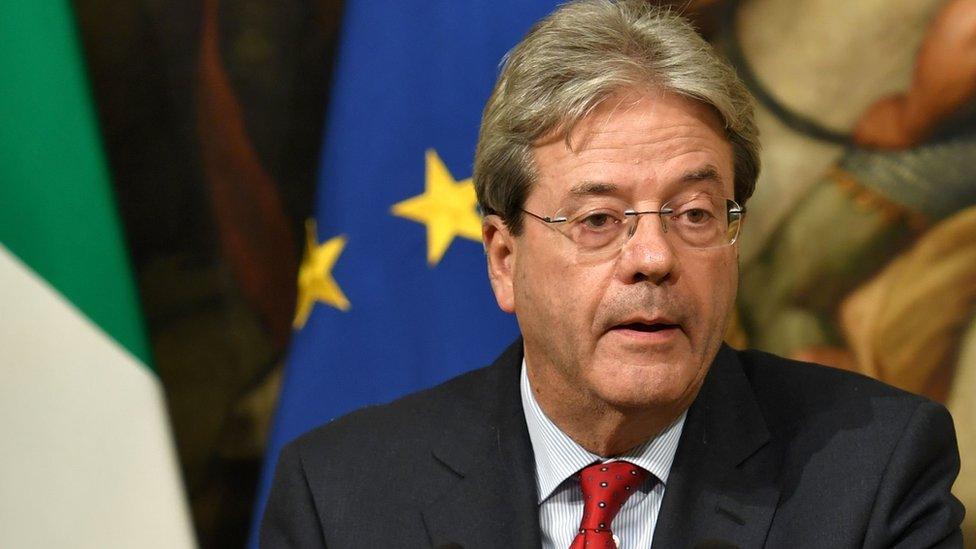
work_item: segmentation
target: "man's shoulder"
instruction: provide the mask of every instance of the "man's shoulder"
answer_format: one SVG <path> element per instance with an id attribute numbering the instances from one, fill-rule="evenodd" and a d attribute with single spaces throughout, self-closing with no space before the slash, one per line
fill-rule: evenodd
<path id="1" fill-rule="evenodd" d="M 829 403 L 842 408 L 859 400 L 872 400 L 889 401 L 895 405 L 915 406 L 928 400 L 923 397 L 897 388 L 862 374 L 824 365 L 794 360 L 758 350 L 734 351 L 743 370 L 758 398 L 775 402 L 792 402 L 798 409 Z"/>
<path id="2" fill-rule="evenodd" d="M 463 374 L 432 388 L 409 395 L 386 404 L 362 408 L 319 427 L 286 444 L 279 457 L 264 524 L 288 523 L 295 516 L 314 516 L 315 524 L 329 532 L 340 546 L 377 546 L 394 534 L 409 539 L 426 539 L 422 524 L 413 520 L 416 515 L 451 490 L 458 480 L 458 466 L 478 466 L 495 439 L 495 418 L 500 407 L 498 393 L 509 383 L 517 385 L 517 363 L 507 354 L 493 365 Z M 267 527 L 269 540 L 276 527 Z M 381 524 L 372 524 L 378 517 Z"/>
<path id="3" fill-rule="evenodd" d="M 461 374 L 434 387 L 410 394 L 388 403 L 364 407 L 333 420 L 302 435 L 288 444 L 286 448 L 323 465 L 328 462 L 341 466 L 344 457 L 381 461 L 383 456 L 397 455 L 396 461 L 404 462 L 414 454 L 429 453 L 431 446 L 446 437 L 482 437 L 491 427 L 491 422 L 497 411 L 499 384 L 508 381 L 516 384 L 518 379 L 509 372 L 511 368 L 497 363 Z"/>
<path id="4" fill-rule="evenodd" d="M 950 437 L 953 430 L 951 417 L 944 406 L 921 396 L 897 388 L 861 374 L 826 366 L 787 359 L 760 351 L 736 351 L 742 370 L 748 380 L 768 427 L 773 434 L 788 439 L 828 439 L 839 443 L 848 442 L 866 451 L 875 450 L 892 451 L 913 424 L 929 425 L 936 431 Z"/>
<path id="5" fill-rule="evenodd" d="M 963 508 L 949 492 L 960 465 L 951 416 L 943 405 L 859 374 L 819 365 L 799 362 L 756 351 L 740 351 L 735 354 L 762 415 L 769 437 L 768 454 L 776 456 L 777 484 L 782 492 L 767 543 L 772 546 L 788 545 L 809 524 L 832 524 L 835 529 L 819 533 L 825 546 L 844 546 L 854 543 L 865 546 L 931 546 L 934 539 L 956 547 Z"/>

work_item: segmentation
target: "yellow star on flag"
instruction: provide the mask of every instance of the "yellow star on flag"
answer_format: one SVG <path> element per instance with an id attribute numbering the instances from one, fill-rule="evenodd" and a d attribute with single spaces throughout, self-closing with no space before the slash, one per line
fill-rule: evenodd
<path id="1" fill-rule="evenodd" d="M 426 153 L 426 180 L 424 193 L 395 204 L 391 209 L 394 215 L 425 224 L 427 231 L 427 261 L 432 267 L 438 263 L 456 236 L 481 242 L 481 219 L 476 210 L 477 201 L 472 179 L 470 178 L 460 181 L 455 180 L 434 149 L 428 149 Z"/>
<path id="2" fill-rule="evenodd" d="M 321 244 L 317 242 L 316 222 L 310 219 L 306 221 L 306 245 L 305 256 L 299 269 L 298 284 L 298 303 L 293 324 L 294 328 L 303 328 L 313 308 L 315 302 L 321 302 L 343 311 L 349 310 L 350 303 L 333 277 L 331 271 L 346 244 L 346 238 L 342 235 L 332 238 Z"/>

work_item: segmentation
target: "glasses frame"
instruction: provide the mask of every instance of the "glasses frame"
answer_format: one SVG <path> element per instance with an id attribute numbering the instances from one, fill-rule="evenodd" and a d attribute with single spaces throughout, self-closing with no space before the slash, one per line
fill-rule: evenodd
<path id="1" fill-rule="evenodd" d="M 639 210 L 629 209 L 622 212 L 625 217 L 633 218 L 634 222 L 627 228 L 626 237 L 621 242 L 621 248 L 635 234 L 639 217 L 643 215 L 658 215 L 662 229 L 665 234 L 669 232 L 666 217 L 674 214 L 675 210 L 669 206 L 670 201 L 661 206 L 660 210 Z M 735 233 L 729 242 L 717 246 L 699 247 L 686 245 L 682 246 L 691 249 L 706 250 L 722 248 L 733 245 L 737 241 L 741 231 L 741 222 L 745 215 L 746 207 L 739 205 L 734 199 L 725 198 L 730 225 L 734 215 L 738 215 Z M 556 217 L 539 215 L 521 207 L 522 212 L 546 224 L 551 228 L 555 230 L 571 241 L 573 241 L 569 235 L 555 227 L 555 225 L 570 222 L 569 218 L 564 216 Z"/>

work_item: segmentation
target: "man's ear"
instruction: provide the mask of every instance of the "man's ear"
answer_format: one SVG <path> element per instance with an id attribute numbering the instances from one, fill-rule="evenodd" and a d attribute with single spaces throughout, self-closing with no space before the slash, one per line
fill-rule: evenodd
<path id="1" fill-rule="evenodd" d="M 496 215 L 486 215 L 482 224 L 482 235 L 487 258 L 488 275 L 498 304 L 503 311 L 510 313 L 515 311 L 513 277 L 517 243 L 500 217 Z"/>

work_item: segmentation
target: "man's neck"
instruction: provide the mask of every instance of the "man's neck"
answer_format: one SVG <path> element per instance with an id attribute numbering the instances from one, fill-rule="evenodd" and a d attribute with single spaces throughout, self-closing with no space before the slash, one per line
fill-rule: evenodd
<path id="1" fill-rule="evenodd" d="M 542 376 L 527 364 L 527 372 L 533 396 L 546 416 L 561 430 L 586 450 L 599 456 L 608 457 L 619 455 L 656 436 L 675 421 L 690 405 L 691 401 L 637 408 L 629 408 L 614 406 L 580 390 L 572 384 L 555 382 Z"/>

